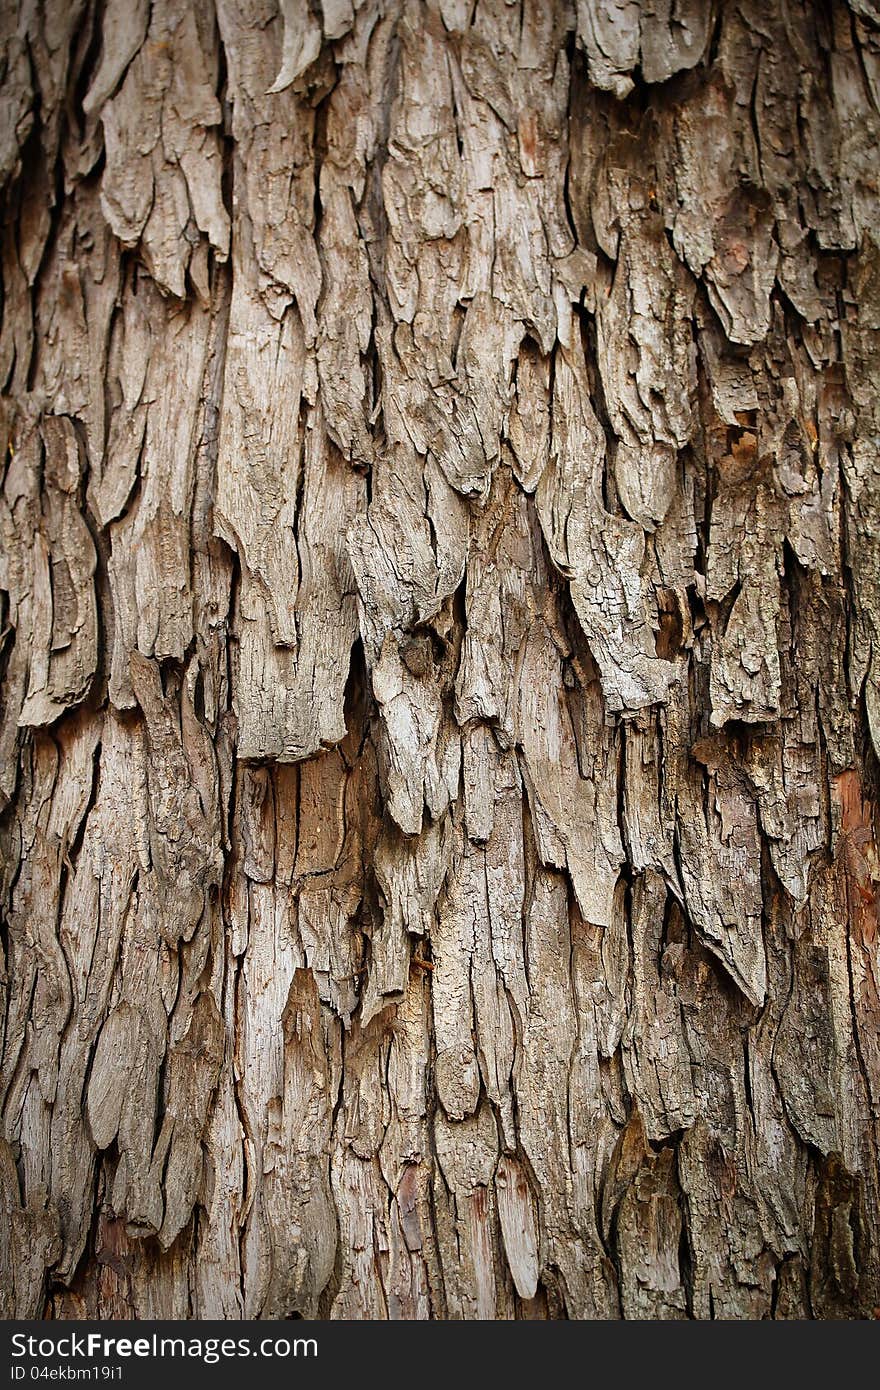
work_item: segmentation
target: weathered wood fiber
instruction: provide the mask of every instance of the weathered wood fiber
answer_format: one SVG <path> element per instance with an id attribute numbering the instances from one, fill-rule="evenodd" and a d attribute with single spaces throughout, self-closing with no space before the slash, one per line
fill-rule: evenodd
<path id="1" fill-rule="evenodd" d="M 0 1313 L 22 1317 L 729 1318 L 864 1317 L 880 1304 L 880 777 L 880 13 L 868 0 L 395 0 L 22 0 L 0 6 L 2 265 L 0 564 L 0 1190 Z"/>

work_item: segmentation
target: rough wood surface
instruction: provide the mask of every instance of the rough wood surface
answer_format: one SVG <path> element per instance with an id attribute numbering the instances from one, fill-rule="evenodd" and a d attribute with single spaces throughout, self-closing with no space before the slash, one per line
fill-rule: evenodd
<path id="1" fill-rule="evenodd" d="M 865 1317 L 880 1304 L 880 241 L 880 13 L 868 0 L 300 0 L 12 0 L 0 7 L 2 245 L 0 594 L 0 1313 L 22 1317 L 707 1318 Z"/>

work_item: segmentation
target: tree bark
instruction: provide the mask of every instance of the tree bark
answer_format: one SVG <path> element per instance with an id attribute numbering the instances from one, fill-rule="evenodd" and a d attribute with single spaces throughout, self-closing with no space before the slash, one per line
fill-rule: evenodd
<path id="1" fill-rule="evenodd" d="M 5 1317 L 728 1318 L 866 1317 L 880 1301 L 880 997 L 877 751 L 880 746 L 880 13 L 874 0 L 513 0 L 23 0 L 2 6 L 2 494 L 0 1140 L 0 1311 Z"/>

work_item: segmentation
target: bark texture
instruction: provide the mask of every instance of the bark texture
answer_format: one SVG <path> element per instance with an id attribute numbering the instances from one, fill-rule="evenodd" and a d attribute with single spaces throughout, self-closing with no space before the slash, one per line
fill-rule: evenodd
<path id="1" fill-rule="evenodd" d="M 880 735 L 880 15 L 874 0 L 81 0 L 5 0 L 0 26 L 3 98 L 0 806 L 3 975 L 0 979 L 0 1312 L 21 1317 L 864 1317 L 880 1302 L 880 1001 L 877 753 Z"/>

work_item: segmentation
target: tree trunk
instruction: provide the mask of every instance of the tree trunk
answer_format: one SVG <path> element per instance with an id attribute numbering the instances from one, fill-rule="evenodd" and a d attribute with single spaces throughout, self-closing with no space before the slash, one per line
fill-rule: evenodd
<path id="1" fill-rule="evenodd" d="M 730 1318 L 866 1316 L 880 1300 L 880 975 L 877 886 L 880 719 L 880 16 L 875 0 L 577 0 L 47 0 L 4 5 L 2 422 L 2 857 L 0 1312 L 18 1317 Z"/>

